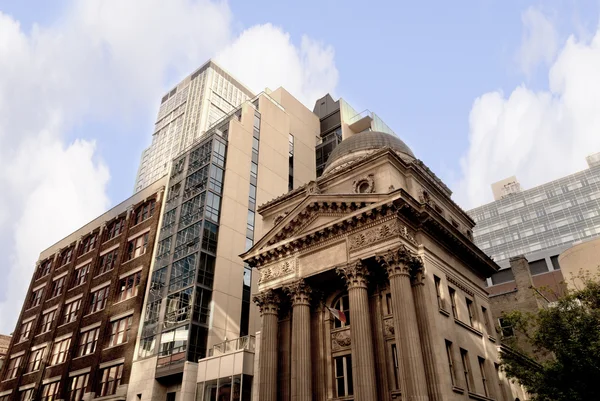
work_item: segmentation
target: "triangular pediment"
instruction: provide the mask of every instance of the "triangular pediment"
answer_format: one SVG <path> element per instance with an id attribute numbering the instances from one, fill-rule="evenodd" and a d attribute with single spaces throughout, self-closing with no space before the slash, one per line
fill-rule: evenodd
<path id="1" fill-rule="evenodd" d="M 302 237 L 308 234 L 335 223 L 344 217 L 370 205 L 382 200 L 385 194 L 349 194 L 344 196 L 323 194 L 316 194 L 308 196 L 287 214 L 278 221 L 273 228 L 262 237 L 247 253 L 255 252 L 298 237 Z"/>

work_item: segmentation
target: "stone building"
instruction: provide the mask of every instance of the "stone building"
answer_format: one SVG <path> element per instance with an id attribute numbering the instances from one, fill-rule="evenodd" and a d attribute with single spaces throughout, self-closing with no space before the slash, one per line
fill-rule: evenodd
<path id="1" fill-rule="evenodd" d="M 0 401 L 38 401 L 64 400 L 77 401 L 98 398 L 105 400 L 124 399 L 130 377 L 136 338 L 154 243 L 157 232 L 165 181 L 161 179 L 113 208 L 42 252 L 40 256 L 8 350 L 6 362 L 0 372 Z"/>
<path id="2" fill-rule="evenodd" d="M 241 257 L 259 273 L 258 292 L 253 299 L 260 308 L 262 323 L 258 344 L 258 371 L 255 378 L 254 401 L 297 400 L 453 400 L 468 399 L 508 401 L 525 397 L 499 373 L 498 342 L 492 323 L 485 279 L 497 271 L 498 266 L 472 242 L 472 219 L 451 200 L 451 192 L 412 152 L 399 138 L 385 133 L 369 131 L 357 134 L 341 142 L 332 153 L 321 177 L 259 207 L 265 226 L 265 235 Z M 202 397 L 204 383 L 200 382 L 197 401 L 214 400 L 212 394 Z"/>

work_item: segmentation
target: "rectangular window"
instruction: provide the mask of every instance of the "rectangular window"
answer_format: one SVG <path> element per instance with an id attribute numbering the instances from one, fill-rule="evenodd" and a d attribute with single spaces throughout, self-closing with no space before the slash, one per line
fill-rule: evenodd
<path id="1" fill-rule="evenodd" d="M 211 165 L 210 171 L 210 175 L 209 188 L 213 190 L 218 193 L 221 193 L 222 189 L 223 177 L 223 169 L 220 168 L 215 166 L 216 165 Z"/>
<path id="2" fill-rule="evenodd" d="M 473 301 L 470 299 L 465 297 L 466 303 L 469 319 L 469 324 L 472 326 L 470 327 L 474 327 L 475 320 L 474 311 Z"/>
<path id="3" fill-rule="evenodd" d="M 98 391 L 97 395 L 101 397 L 115 394 L 118 386 L 120 385 L 122 376 L 123 368 L 123 364 L 118 365 L 103 369 L 101 373 Z"/>
<path id="4" fill-rule="evenodd" d="M 87 264 L 83 266 L 78 268 L 74 271 L 73 281 L 71 285 L 71 289 L 72 288 L 76 287 L 85 283 L 87 279 L 87 276 L 90 270 L 90 264 Z"/>
<path id="5" fill-rule="evenodd" d="M 155 206 L 155 200 L 153 199 L 140 206 L 136 211 L 135 214 L 135 225 L 136 225 L 148 219 L 153 215 Z"/>
<path id="6" fill-rule="evenodd" d="M 109 252 L 101 256 L 100 259 L 98 270 L 96 275 L 100 275 L 112 270 L 117 262 L 118 253 L 118 249 Z"/>
<path id="7" fill-rule="evenodd" d="M 29 308 L 32 308 L 37 306 L 40 305 L 43 297 L 44 287 L 34 291 L 31 295 L 29 306 Z"/>
<path id="8" fill-rule="evenodd" d="M 22 360 L 23 356 L 16 356 L 18 357 L 13 357 L 9 360 L 5 379 L 6 380 L 12 379 L 17 377 L 19 369 L 21 365 Z"/>
<path id="9" fill-rule="evenodd" d="M 72 377 L 71 379 L 69 388 L 67 396 L 67 401 L 83 401 L 83 396 L 86 391 L 87 385 L 88 385 L 89 375 L 90 374 L 86 373 L 85 374 Z"/>
<path id="10" fill-rule="evenodd" d="M 61 295 L 63 290 L 66 279 L 66 276 L 62 276 L 62 277 L 53 281 L 52 286 L 51 298 L 57 297 L 57 296 Z"/>
<path id="11" fill-rule="evenodd" d="M 42 390 L 40 401 L 54 401 L 54 400 L 59 398 L 59 387 L 60 381 L 55 381 L 57 382 L 54 382 L 43 385 Z"/>
<path id="12" fill-rule="evenodd" d="M 212 193 L 213 192 L 208 192 L 206 198 L 206 207 L 205 213 L 206 217 L 216 222 L 220 221 L 219 220 L 219 216 L 220 206 L 221 197 Z"/>
<path id="13" fill-rule="evenodd" d="M 51 354 L 50 365 L 54 365 L 59 364 L 65 362 L 69 349 L 71 338 L 68 338 L 63 340 L 55 342 L 53 346 Z"/>
<path id="14" fill-rule="evenodd" d="M 400 373 L 399 368 L 399 361 L 397 349 L 395 342 L 394 344 L 391 344 L 391 350 L 392 364 L 394 376 L 394 385 L 395 385 L 394 389 L 398 390 L 400 389 L 399 384 Z"/>
<path id="15" fill-rule="evenodd" d="M 480 372 L 481 377 L 484 391 L 484 396 L 489 397 L 488 381 L 487 381 L 485 369 L 486 368 L 485 359 L 478 356 L 478 360 Z"/>
<path id="16" fill-rule="evenodd" d="M 505 338 L 509 338 L 514 336 L 514 334 L 513 327 L 507 322 L 502 318 L 499 318 L 498 320 L 501 331 L 502 337 Z"/>
<path id="17" fill-rule="evenodd" d="M 34 388 L 31 388 L 20 392 L 20 401 L 33 401 L 34 399 Z"/>
<path id="18" fill-rule="evenodd" d="M 45 333 L 51 330 L 52 322 L 53 324 L 56 314 L 56 309 L 53 310 L 48 312 L 42 315 L 42 320 L 41 322 L 39 334 Z"/>
<path id="19" fill-rule="evenodd" d="M 91 294 L 90 299 L 88 310 L 88 314 L 90 314 L 104 309 L 106 305 L 110 286 L 106 286 L 96 291 Z"/>
<path id="20" fill-rule="evenodd" d="M 36 272 L 35 276 L 35 280 L 37 280 L 43 277 L 44 277 L 50 273 L 52 266 L 52 259 L 49 259 L 41 263 Z"/>
<path id="21" fill-rule="evenodd" d="M 127 251 L 127 260 L 131 260 L 142 255 L 146 253 L 148 244 L 149 236 L 149 232 L 142 235 L 130 241 L 129 240 Z"/>
<path id="22" fill-rule="evenodd" d="M 453 353 L 452 342 L 445 340 L 446 348 L 446 352 L 447 356 L 450 375 L 451 381 L 453 387 L 457 387 L 456 375 L 455 368 L 454 358 Z"/>
<path id="23" fill-rule="evenodd" d="M 118 218 L 109 224 L 107 229 L 106 240 L 109 240 L 121 234 L 124 228 L 125 223 L 125 219 L 123 218 Z"/>
<path id="24" fill-rule="evenodd" d="M 385 296 L 385 300 L 386 314 L 389 315 L 393 313 L 393 307 L 391 293 L 386 293 Z"/>
<path id="25" fill-rule="evenodd" d="M 460 351 L 462 365 L 464 378 L 468 392 L 473 390 L 472 376 L 470 367 L 470 363 L 468 355 L 468 351 L 465 350 L 461 348 Z"/>
<path id="26" fill-rule="evenodd" d="M 73 247 L 70 248 L 62 252 L 59 257 L 59 267 L 67 264 L 71 262 L 72 261 L 73 253 Z"/>
<path id="27" fill-rule="evenodd" d="M 27 322 L 22 324 L 21 326 L 19 339 L 18 343 L 24 341 L 28 339 L 31 333 L 32 328 L 34 320 L 31 320 Z"/>
<path id="28" fill-rule="evenodd" d="M 289 171 L 288 174 L 288 191 L 291 191 L 293 189 L 294 179 L 294 136 L 290 134 L 289 133 L 288 154 Z"/>
<path id="29" fill-rule="evenodd" d="M 352 366 L 351 355 L 346 355 L 334 358 L 334 363 L 335 383 L 336 387 L 337 397 L 344 397 L 348 396 L 353 395 L 353 387 Z"/>
<path id="30" fill-rule="evenodd" d="M 70 302 L 66 304 L 63 310 L 63 314 L 61 324 L 65 324 L 73 322 L 77 319 L 77 315 L 81 305 L 82 298 L 77 299 L 77 300 Z"/>
<path id="31" fill-rule="evenodd" d="M 456 293 L 454 289 L 450 287 L 448 287 L 451 303 L 453 317 L 457 319 L 458 319 L 458 316 L 456 304 Z"/>
<path id="32" fill-rule="evenodd" d="M 78 346 L 77 357 L 91 354 L 95 352 L 99 335 L 99 328 L 95 328 L 81 333 Z"/>
<path id="33" fill-rule="evenodd" d="M 212 253 L 216 253 L 217 242 L 218 236 L 218 226 L 210 222 L 205 221 L 204 225 L 204 229 L 202 241 L 202 249 Z"/>
<path id="34" fill-rule="evenodd" d="M 141 272 L 137 272 L 120 280 L 118 290 L 117 298 L 117 302 L 122 301 L 137 296 L 141 278 Z"/>
<path id="35" fill-rule="evenodd" d="M 438 277 L 434 275 L 434 280 L 436 292 L 437 301 L 439 310 L 440 309 L 445 310 L 445 305 L 444 301 L 442 297 L 441 286 L 441 279 Z"/>
<path id="36" fill-rule="evenodd" d="M 124 318 L 111 322 L 110 331 L 109 344 L 108 346 L 110 347 L 125 343 L 127 342 L 129 337 L 129 333 L 132 323 L 132 316 Z"/>
<path id="37" fill-rule="evenodd" d="M 483 306 L 481 306 L 481 310 L 483 321 L 485 328 L 486 331 L 488 335 L 492 335 L 491 326 L 487 309 Z"/>
<path id="38" fill-rule="evenodd" d="M 46 347 L 45 347 L 38 349 L 30 353 L 29 360 L 27 364 L 26 371 L 25 373 L 28 373 L 33 372 L 39 370 L 45 354 Z"/>

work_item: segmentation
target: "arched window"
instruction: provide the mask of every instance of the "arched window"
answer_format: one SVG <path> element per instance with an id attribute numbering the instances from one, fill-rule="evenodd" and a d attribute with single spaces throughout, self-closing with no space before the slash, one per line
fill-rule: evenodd
<path id="1" fill-rule="evenodd" d="M 349 299 L 347 294 L 340 296 L 333 304 L 333 309 L 339 312 L 339 318 L 334 316 L 334 328 L 338 328 L 345 327 L 350 325 L 350 314 Z"/>

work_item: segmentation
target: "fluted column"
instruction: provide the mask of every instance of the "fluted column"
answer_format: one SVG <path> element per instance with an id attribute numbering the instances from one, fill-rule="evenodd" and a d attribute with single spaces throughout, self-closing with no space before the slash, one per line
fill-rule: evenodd
<path id="1" fill-rule="evenodd" d="M 370 318 L 369 302 L 367 288 L 367 280 L 368 270 L 361 260 L 351 264 L 337 268 L 337 272 L 345 278 L 347 283 L 350 307 L 351 336 L 354 394 L 355 401 L 376 401 L 377 397 L 373 342 Z"/>
<path id="2" fill-rule="evenodd" d="M 422 263 L 415 263 L 413 270 L 412 290 L 415 303 L 416 312 L 418 327 L 421 338 L 421 346 L 427 383 L 429 398 L 432 401 L 442 401 L 442 396 L 438 378 L 438 371 L 436 363 L 432 330 L 426 294 L 424 269 Z"/>
<path id="3" fill-rule="evenodd" d="M 283 288 L 289 294 L 292 302 L 292 360 L 295 376 L 291 379 L 295 381 L 294 392 L 291 397 L 292 401 L 311 401 L 312 397 L 311 347 L 310 316 L 310 298 L 311 288 L 301 279 L 296 282 Z"/>
<path id="4" fill-rule="evenodd" d="M 266 290 L 254 296 L 253 300 L 259 307 L 262 319 L 261 332 L 261 341 L 259 371 L 259 389 L 261 401 L 277 401 L 277 365 L 278 321 L 279 297 L 273 290 Z"/>
<path id="5" fill-rule="evenodd" d="M 401 361 L 403 379 L 401 384 L 407 388 L 402 388 L 402 399 L 406 401 L 428 401 L 427 388 L 419 331 L 414 301 L 411 288 L 411 271 L 416 264 L 420 263 L 405 246 L 401 246 L 398 248 L 377 256 L 377 260 L 385 267 L 389 276 L 393 310 L 396 345 Z"/>

